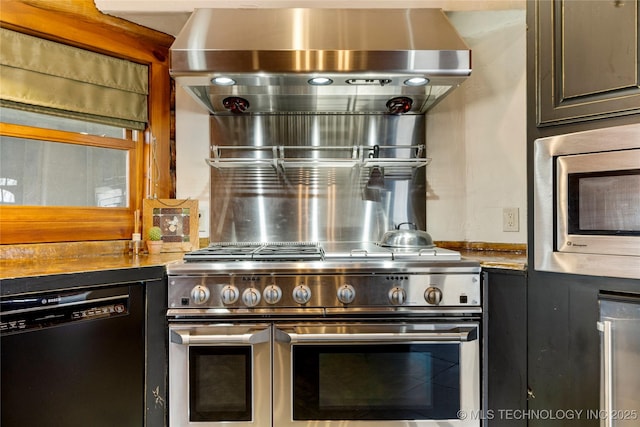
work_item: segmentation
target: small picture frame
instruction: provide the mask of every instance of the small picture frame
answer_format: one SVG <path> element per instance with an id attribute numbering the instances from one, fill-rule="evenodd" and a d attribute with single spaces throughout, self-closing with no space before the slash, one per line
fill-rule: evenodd
<path id="1" fill-rule="evenodd" d="M 199 248 L 199 227 L 198 200 L 190 199 L 143 199 L 143 229 L 142 236 L 143 240 L 147 240 L 147 234 L 150 227 L 157 226 L 162 230 L 162 237 L 163 245 L 162 252 L 188 252 Z"/>

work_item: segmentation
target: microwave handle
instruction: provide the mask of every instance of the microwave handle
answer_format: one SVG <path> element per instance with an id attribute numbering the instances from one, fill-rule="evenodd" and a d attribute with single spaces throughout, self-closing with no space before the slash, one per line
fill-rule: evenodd
<path id="1" fill-rule="evenodd" d="M 467 342 L 477 340 L 477 328 L 473 327 L 457 327 L 452 329 L 443 331 L 430 331 L 415 333 L 382 332 L 380 333 L 311 333 L 299 334 L 292 332 L 286 332 L 277 328 L 275 330 L 275 340 L 280 342 L 293 343 L 319 343 L 342 342 L 405 342 L 409 341 L 440 342 Z"/>
<path id="2" fill-rule="evenodd" d="M 208 344 L 256 344 L 268 342 L 270 339 L 270 330 L 268 329 L 261 330 L 248 333 L 233 335 L 214 334 L 212 335 L 193 335 L 188 331 L 176 331 L 172 330 L 170 333 L 170 339 L 173 343 L 186 345 L 193 344 L 207 345 Z"/>

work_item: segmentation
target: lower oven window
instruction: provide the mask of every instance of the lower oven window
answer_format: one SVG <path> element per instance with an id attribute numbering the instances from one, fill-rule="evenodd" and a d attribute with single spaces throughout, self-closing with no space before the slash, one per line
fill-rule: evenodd
<path id="1" fill-rule="evenodd" d="M 401 420 L 424 419 L 456 419 L 460 406 L 460 344 L 397 344 L 393 345 L 294 345 L 293 350 L 293 397 L 294 401 L 293 420 Z"/>
<path id="2" fill-rule="evenodd" d="M 251 398 L 252 394 L 251 373 L 251 346 L 226 346 L 218 348 L 209 346 L 190 346 L 189 351 L 189 391 L 190 421 L 250 421 L 252 417 L 252 409 Z"/>

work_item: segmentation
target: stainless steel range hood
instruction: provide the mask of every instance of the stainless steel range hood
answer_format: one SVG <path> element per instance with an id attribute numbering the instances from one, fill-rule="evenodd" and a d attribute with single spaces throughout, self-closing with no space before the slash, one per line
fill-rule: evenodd
<path id="1" fill-rule="evenodd" d="M 471 51 L 440 9 L 297 9 L 196 9 L 171 47 L 171 76 L 188 90 L 213 114 L 256 113 L 361 113 L 423 114 L 471 74 Z"/>

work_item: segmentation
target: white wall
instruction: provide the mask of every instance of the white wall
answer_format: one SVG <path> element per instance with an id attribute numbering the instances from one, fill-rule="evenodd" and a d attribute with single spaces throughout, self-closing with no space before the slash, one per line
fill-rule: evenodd
<path id="1" fill-rule="evenodd" d="M 427 114 L 427 151 L 433 162 L 428 167 L 427 223 L 428 230 L 435 240 L 516 243 L 526 243 L 526 190 L 525 15 L 524 9 L 515 11 L 452 12 L 450 16 L 453 22 L 472 49 L 473 72 L 471 77 Z M 202 214 L 200 222 L 201 237 L 208 237 L 209 169 L 204 160 L 209 154 L 209 115 L 178 84 L 176 95 L 177 198 L 198 198 Z M 519 207 L 520 232 L 502 232 L 502 207 Z"/>
<path id="2" fill-rule="evenodd" d="M 204 159 L 210 157 L 209 142 L 209 113 L 189 95 L 180 85 L 176 83 L 176 198 L 181 199 L 191 198 L 199 201 L 198 205 L 200 214 L 199 229 L 200 237 L 209 237 L 209 216 L 210 170 Z"/>
<path id="3" fill-rule="evenodd" d="M 357 8 L 440 8 L 446 11 L 459 10 L 488 10 L 511 9 L 524 9 L 526 5 L 525 0 L 94 0 L 96 7 L 104 13 L 120 17 L 147 27 L 176 36 L 182 28 L 195 8 L 286 8 L 290 7 L 323 8 L 338 8 L 342 7 Z"/>
<path id="4" fill-rule="evenodd" d="M 479 12 L 453 12 L 448 15 L 472 50 L 472 76 L 427 114 L 427 156 L 433 159 L 427 170 L 428 189 L 427 202 L 427 229 L 435 240 L 513 243 L 526 243 L 526 31 L 524 10 Z M 505 207 L 519 207 L 519 232 L 502 232 L 502 212 Z"/>

